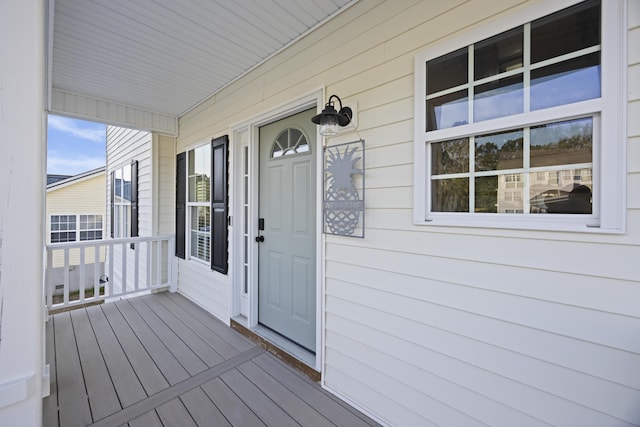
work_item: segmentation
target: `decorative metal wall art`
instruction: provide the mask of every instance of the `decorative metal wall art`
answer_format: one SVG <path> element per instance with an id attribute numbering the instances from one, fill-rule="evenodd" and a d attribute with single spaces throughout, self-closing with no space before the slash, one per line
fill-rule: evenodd
<path id="1" fill-rule="evenodd" d="M 323 202 L 324 232 L 328 234 L 364 238 L 364 196 L 365 190 L 364 159 L 365 155 L 364 140 L 351 142 L 328 147 L 324 149 L 323 179 L 324 183 L 324 198 Z"/>

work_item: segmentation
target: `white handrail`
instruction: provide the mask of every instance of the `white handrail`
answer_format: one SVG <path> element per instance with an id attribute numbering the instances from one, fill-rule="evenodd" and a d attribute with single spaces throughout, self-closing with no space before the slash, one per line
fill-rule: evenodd
<path id="1" fill-rule="evenodd" d="M 46 304 L 48 310 L 55 310 L 163 288 L 167 288 L 172 291 L 176 290 L 175 275 L 174 236 L 162 236 L 137 237 L 50 244 L 46 245 L 47 256 L 46 271 Z"/>

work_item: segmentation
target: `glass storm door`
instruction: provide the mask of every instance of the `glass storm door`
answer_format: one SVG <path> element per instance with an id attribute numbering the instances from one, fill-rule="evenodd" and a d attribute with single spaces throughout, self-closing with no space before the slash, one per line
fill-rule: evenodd
<path id="1" fill-rule="evenodd" d="M 259 135 L 260 154 L 259 191 L 259 243 L 258 322 L 311 351 L 315 351 L 316 308 L 316 129 L 310 118 L 317 113 L 314 108 L 261 127 Z"/>

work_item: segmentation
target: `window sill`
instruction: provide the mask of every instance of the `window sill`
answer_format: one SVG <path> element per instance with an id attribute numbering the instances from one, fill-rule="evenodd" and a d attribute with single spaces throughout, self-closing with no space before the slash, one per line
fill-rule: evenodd
<path id="1" fill-rule="evenodd" d="M 414 221 L 414 225 L 434 227 L 482 228 L 507 230 L 542 231 L 599 234 L 625 234 L 625 229 L 609 228 L 601 227 L 599 220 L 581 215 L 571 215 L 571 218 L 559 217 L 532 218 L 531 216 L 526 217 L 516 214 L 475 214 L 462 213 L 458 214 L 433 214 L 427 219 Z"/>
<path id="2" fill-rule="evenodd" d="M 197 258 L 188 258 L 184 260 L 187 262 L 191 265 L 196 266 L 196 267 L 210 270 L 210 264 Z"/>

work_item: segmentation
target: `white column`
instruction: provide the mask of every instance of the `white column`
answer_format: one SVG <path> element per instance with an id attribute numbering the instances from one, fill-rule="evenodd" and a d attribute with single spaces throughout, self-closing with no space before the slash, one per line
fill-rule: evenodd
<path id="1" fill-rule="evenodd" d="M 0 0 L 0 426 L 40 426 L 42 422 L 42 384 L 44 345 L 43 282 L 43 235 L 45 170 L 44 80 L 45 76 L 44 31 L 44 0 Z"/>

